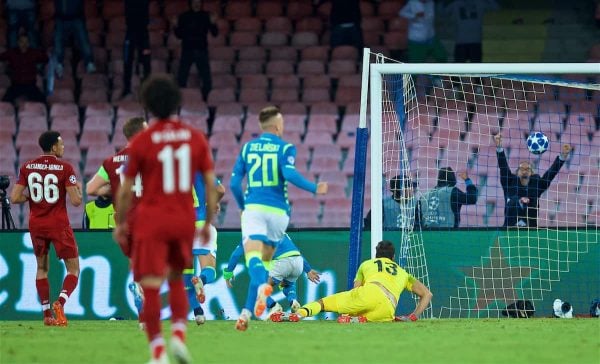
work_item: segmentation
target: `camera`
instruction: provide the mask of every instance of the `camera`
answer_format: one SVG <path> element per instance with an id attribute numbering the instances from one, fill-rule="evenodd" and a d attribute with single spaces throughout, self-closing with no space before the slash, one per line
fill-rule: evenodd
<path id="1" fill-rule="evenodd" d="M 8 176 L 7 175 L 3 175 L 1 176 L 0 177 L 0 189 L 5 190 L 9 187 L 10 184 L 10 180 Z"/>

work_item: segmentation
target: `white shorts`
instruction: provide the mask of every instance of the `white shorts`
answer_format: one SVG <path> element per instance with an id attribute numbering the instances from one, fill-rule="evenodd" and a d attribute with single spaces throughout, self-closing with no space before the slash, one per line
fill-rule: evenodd
<path id="1" fill-rule="evenodd" d="M 194 238 L 193 245 L 193 250 L 192 248 L 193 255 L 205 255 L 212 254 L 216 259 L 217 249 L 217 231 L 215 227 L 211 223 L 210 230 L 210 236 L 208 244 L 204 245 L 203 246 L 199 236 L 197 234 Z M 200 230 L 202 228 L 197 226 L 197 230 Z"/>
<path id="2" fill-rule="evenodd" d="M 269 276 L 279 281 L 280 282 L 284 280 L 291 283 L 295 282 L 303 273 L 303 269 L 304 261 L 301 256 L 292 256 L 274 260 L 271 268 L 269 272 Z"/>
<path id="3" fill-rule="evenodd" d="M 275 246 L 283 238 L 289 222 L 289 216 L 286 214 L 280 214 L 254 210 L 246 210 L 242 211 L 241 220 L 242 237 L 251 239 L 252 240 L 259 240 L 268 245 Z"/>

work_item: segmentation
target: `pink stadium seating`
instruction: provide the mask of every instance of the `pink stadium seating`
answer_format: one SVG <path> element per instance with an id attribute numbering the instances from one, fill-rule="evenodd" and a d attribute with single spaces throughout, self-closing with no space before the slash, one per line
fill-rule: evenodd
<path id="1" fill-rule="evenodd" d="M 325 63 L 321 61 L 311 60 L 303 60 L 298 63 L 297 70 L 297 74 L 302 77 L 312 75 L 320 75 L 325 73 Z"/>
<path id="2" fill-rule="evenodd" d="M 0 143 L 1 144 L 3 144 L 10 139 L 11 143 L 12 141 L 12 135 L 16 134 L 16 130 L 17 130 L 15 118 L 12 116 L 0 116 L 0 132 L 3 136 L 7 138 L 8 139 L 3 139 Z M 10 136 L 10 138 L 7 137 Z"/>
<path id="3" fill-rule="evenodd" d="M 273 88 L 270 99 L 273 103 L 278 104 L 285 102 L 295 102 L 299 101 L 299 95 L 297 89 L 285 88 Z"/>
<path id="4" fill-rule="evenodd" d="M 249 89 L 241 89 L 239 96 L 239 102 L 244 105 L 255 104 L 262 104 L 266 103 L 267 99 L 267 90 L 260 88 L 251 88 Z"/>
<path id="5" fill-rule="evenodd" d="M 291 40 L 291 45 L 295 47 L 300 48 L 311 46 L 315 46 L 319 44 L 319 37 L 317 33 L 308 31 L 301 31 L 293 34 Z"/>
<path id="6" fill-rule="evenodd" d="M 325 100 L 326 101 L 322 100 L 319 102 L 317 102 L 311 105 L 311 115 L 338 115 L 338 110 L 336 105 L 332 103 Z"/>
<path id="7" fill-rule="evenodd" d="M 15 111 L 13 106 L 9 103 L 5 102 L 0 102 L 0 116 L 13 116 L 15 115 Z"/>
<path id="8" fill-rule="evenodd" d="M 284 33 L 289 34 L 293 31 L 293 25 L 290 19 L 286 17 L 280 16 L 272 17 L 265 20 L 265 32 L 271 32 L 271 31 Z"/>
<path id="9" fill-rule="evenodd" d="M 257 33 L 252 32 L 234 31 L 229 36 L 230 45 L 237 48 L 242 47 L 249 46 L 253 46 L 257 44 Z"/>
<path id="10" fill-rule="evenodd" d="M 238 76 L 250 75 L 259 74 L 263 73 L 263 61 L 239 61 L 235 66 L 235 74 Z"/>
<path id="11" fill-rule="evenodd" d="M 286 61 L 295 62 L 298 56 L 298 51 L 294 47 L 286 46 L 281 46 L 275 48 L 271 50 L 270 55 L 270 61 L 282 61 L 280 60 Z"/>
<path id="12" fill-rule="evenodd" d="M 219 132 L 213 132 L 210 137 L 209 140 L 210 145 L 214 147 L 221 148 L 225 147 L 238 148 L 238 142 L 235 133 L 231 131 L 223 131 Z"/>
<path id="13" fill-rule="evenodd" d="M 310 171 L 314 174 L 318 174 L 322 172 L 329 171 L 340 171 L 340 157 L 320 156 L 315 156 L 314 154 L 310 163 Z"/>
<path id="14" fill-rule="evenodd" d="M 313 15 L 313 8 L 310 0 L 303 1 L 289 1 L 287 8 L 287 15 L 290 19 L 299 23 L 304 19 L 306 19 L 312 15 Z"/>
<path id="15" fill-rule="evenodd" d="M 85 119 L 82 130 L 84 131 L 93 131 L 91 130 L 101 131 L 109 135 L 112 133 L 112 119 L 105 117 L 91 117 Z"/>
<path id="16" fill-rule="evenodd" d="M 21 116 L 19 123 L 19 132 L 26 131 L 33 131 L 40 134 L 48 129 L 48 123 L 46 117 L 34 116 Z"/>
<path id="17" fill-rule="evenodd" d="M 212 129 L 212 133 L 221 132 L 232 132 L 237 135 L 240 135 L 242 131 L 241 121 L 238 116 L 228 115 L 222 116 L 217 116 L 213 123 Z"/>
<path id="18" fill-rule="evenodd" d="M 216 106 L 220 104 L 226 103 L 235 102 L 235 89 L 213 89 L 210 93 L 208 97 L 207 104 L 210 106 Z"/>
<path id="19" fill-rule="evenodd" d="M 25 102 L 20 105 L 18 112 L 18 118 L 27 117 L 47 117 L 47 112 L 45 104 L 36 102 Z"/>
<path id="20" fill-rule="evenodd" d="M 87 150 L 91 148 L 95 148 L 99 146 L 103 146 L 109 144 L 108 134 L 106 132 L 98 130 L 90 130 L 88 131 L 84 129 L 80 137 L 79 145 L 82 150 Z"/>
<path id="21" fill-rule="evenodd" d="M 262 47 L 258 46 L 252 46 L 240 48 L 238 52 L 238 56 L 240 61 L 254 61 L 262 63 L 266 62 L 267 54 L 266 49 Z"/>
<path id="22" fill-rule="evenodd" d="M 246 32 L 251 33 L 255 33 L 255 34 L 260 32 L 262 28 L 262 23 L 260 19 L 253 17 L 243 17 L 245 18 L 240 18 L 236 20 L 233 24 L 234 24 L 235 31 Z"/>
<path id="23" fill-rule="evenodd" d="M 303 91 L 302 97 L 302 101 L 307 104 L 316 104 L 325 102 L 329 102 L 331 98 L 330 95 L 330 88 L 324 88 L 326 87 L 318 88 L 307 88 L 305 87 Z"/>
<path id="24" fill-rule="evenodd" d="M 293 89 L 298 90 L 300 86 L 300 79 L 295 75 L 292 74 L 288 75 L 279 75 L 272 78 L 272 89 Z"/>
<path id="25" fill-rule="evenodd" d="M 316 114 L 312 113 L 310 117 L 307 129 L 309 131 L 320 132 L 324 132 L 332 135 L 337 133 L 337 115 Z"/>
<path id="26" fill-rule="evenodd" d="M 296 228 L 314 228 L 319 226 L 319 219 L 317 213 L 313 212 L 309 212 L 305 213 L 295 213 L 297 214 L 292 213 L 290 220 L 290 226 Z"/>
<path id="27" fill-rule="evenodd" d="M 242 18 L 246 18 L 252 16 L 252 11 L 251 2 L 240 0 L 233 0 L 228 2 L 224 10 L 224 17 L 229 20 L 238 20 Z"/>
<path id="28" fill-rule="evenodd" d="M 271 61 L 266 64 L 265 70 L 265 74 L 270 77 L 278 75 L 294 74 L 294 65 L 292 61 L 282 60 L 278 60 L 276 61 Z"/>
<path id="29" fill-rule="evenodd" d="M 78 116 L 64 116 L 60 117 L 56 117 L 52 119 L 51 129 L 56 131 L 63 132 L 70 131 L 76 134 L 78 134 L 80 130 L 80 125 Z"/>
<path id="30" fill-rule="evenodd" d="M 283 5 L 281 1 L 271 0 L 267 0 L 265 1 L 261 1 L 257 3 L 256 8 L 256 16 L 261 19 L 266 20 L 272 19 L 283 15 Z"/>
<path id="31" fill-rule="evenodd" d="M 305 124 L 306 118 L 305 114 L 284 114 L 285 126 L 285 137 L 287 141 L 288 137 L 288 132 L 295 132 L 300 135 L 304 134 L 305 130 Z"/>
<path id="32" fill-rule="evenodd" d="M 340 106 L 344 106 L 352 104 L 360 103 L 361 97 L 361 87 L 340 87 L 337 91 L 335 98 L 335 103 Z M 342 76 L 342 80 L 345 76 Z M 335 78 L 335 73 L 334 76 Z"/>
<path id="33" fill-rule="evenodd" d="M 260 45 L 267 48 L 273 48 L 274 52 L 278 52 L 276 47 L 282 47 L 288 45 L 288 35 L 286 32 L 276 31 L 268 31 L 260 34 Z"/>

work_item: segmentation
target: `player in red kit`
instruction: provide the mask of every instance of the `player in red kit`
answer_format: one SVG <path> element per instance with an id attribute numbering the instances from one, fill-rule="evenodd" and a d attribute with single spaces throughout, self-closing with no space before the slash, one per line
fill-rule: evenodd
<path id="1" fill-rule="evenodd" d="M 16 204 L 28 202 L 30 210 L 29 223 L 29 228 L 37 263 L 36 282 L 37 291 L 41 301 L 44 317 L 44 324 L 50 326 L 67 326 L 67 322 L 64 312 L 64 304 L 77 285 L 79 273 L 79 260 L 78 249 L 68 217 L 66 205 L 66 194 L 73 206 L 78 206 L 82 203 L 81 186 L 71 165 L 58 159 L 64 155 L 64 143 L 57 131 L 45 131 L 39 138 L 39 144 L 44 153 L 40 157 L 26 162 L 20 167 L 18 180 L 11 193 L 11 203 Z M 49 259 L 48 253 L 50 244 L 53 244 L 58 258 L 63 260 L 67 271 L 58 300 L 52 304 L 52 309 L 57 317 L 53 317 L 50 304 L 50 290 L 48 281 Z"/>
<path id="2" fill-rule="evenodd" d="M 192 360 L 185 344 L 188 305 L 181 272 L 192 263 L 191 253 L 195 230 L 195 213 L 192 194 L 193 177 L 198 171 L 203 175 L 207 205 L 206 223 L 200 232 L 203 242 L 208 242 L 210 225 L 216 206 L 213 166 L 210 149 L 206 139 L 201 132 L 180 121 L 175 115 L 181 101 L 181 93 L 174 81 L 167 75 L 157 75 L 149 78 L 143 85 L 141 91 L 142 105 L 157 118 L 148 129 L 138 134 L 131 142 L 123 181 L 117 196 L 116 226 L 114 236 L 121 246 L 126 246 L 129 226 L 126 216 L 133 194 L 132 190 L 136 176 L 140 175 L 144 185 L 144 192 L 132 217 L 131 231 L 133 238 L 132 255 L 134 280 L 140 282 L 145 296 L 143 309 L 147 335 L 150 343 L 151 362 L 160 363 L 167 361 L 165 346 L 161 331 L 160 317 L 161 305 L 159 290 L 164 280 L 168 279 L 172 326 L 171 349 L 178 362 L 187 363 Z"/>
<path id="3" fill-rule="evenodd" d="M 128 158 L 129 144 L 115 154 L 105 159 L 97 172 L 93 177 L 86 185 L 86 192 L 88 196 L 112 196 L 116 210 L 116 201 L 114 201 L 120 187 L 123 176 L 123 171 Z M 123 127 L 123 133 L 128 141 L 140 132 L 144 130 L 148 127 L 146 120 L 142 117 L 134 117 L 127 120 Z M 134 297 L 134 301 L 137 309 L 140 326 L 143 330 L 143 319 L 141 314 L 143 299 L 143 292 L 140 286 L 137 282 L 130 282 L 128 287 Z M 136 176 L 133 187 L 132 203 L 131 204 L 129 217 L 133 216 L 133 211 L 143 191 L 142 183 L 140 177 Z M 120 246 L 124 253 L 129 259 L 131 256 L 131 237 L 130 235 L 126 246 Z"/>

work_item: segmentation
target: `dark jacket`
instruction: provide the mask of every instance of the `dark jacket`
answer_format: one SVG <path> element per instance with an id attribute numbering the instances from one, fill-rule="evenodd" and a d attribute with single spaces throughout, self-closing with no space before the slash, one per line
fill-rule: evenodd
<path id="1" fill-rule="evenodd" d="M 210 22 L 210 16 L 208 12 L 204 11 L 195 12 L 190 10 L 181 14 L 178 19 L 177 25 L 174 30 L 176 37 L 182 40 L 182 50 L 207 50 L 207 36 L 209 31 L 214 36 L 218 36 L 218 29 L 217 25 Z"/>
<path id="2" fill-rule="evenodd" d="M 55 0 L 55 16 L 57 19 L 66 20 L 82 19 L 85 17 L 84 8 L 84 0 Z"/>
<path id="3" fill-rule="evenodd" d="M 39 63 L 46 63 L 48 58 L 45 52 L 37 49 L 28 48 L 26 52 L 22 52 L 17 47 L 0 54 L 0 61 L 6 61 L 9 69 L 10 70 L 9 75 L 12 85 L 36 85 L 36 80 L 37 70 L 36 65 Z"/>
<path id="4" fill-rule="evenodd" d="M 147 29 L 149 22 L 149 0 L 124 0 L 125 10 L 125 17 L 127 29 L 128 33 L 141 33 L 148 30 Z"/>
<path id="5" fill-rule="evenodd" d="M 532 175 L 527 186 L 523 186 L 520 182 L 519 177 L 511 172 L 507 160 L 504 150 L 497 152 L 497 156 L 500 173 L 500 181 L 504 193 L 505 203 L 505 219 L 504 226 L 507 226 L 507 219 L 508 215 L 506 209 L 509 200 L 517 200 L 522 197 L 526 197 L 530 200 L 527 210 L 527 226 L 533 227 L 537 226 L 537 219 L 538 201 L 540 197 L 549 187 L 552 181 L 558 173 L 564 162 L 557 156 L 550 168 L 541 177 L 537 174 Z"/>

